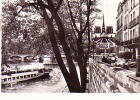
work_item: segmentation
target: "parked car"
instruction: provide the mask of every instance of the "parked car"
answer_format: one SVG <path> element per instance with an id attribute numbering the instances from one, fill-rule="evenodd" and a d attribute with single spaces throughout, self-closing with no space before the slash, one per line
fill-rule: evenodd
<path id="1" fill-rule="evenodd" d="M 115 62 L 115 66 L 125 67 L 123 66 L 126 64 L 126 60 L 122 58 L 117 58 Z"/>
<path id="2" fill-rule="evenodd" d="M 117 58 L 115 64 L 115 66 L 119 66 L 125 68 L 123 69 L 136 68 L 136 61 L 131 59 Z"/>
<path id="3" fill-rule="evenodd" d="M 136 60 L 129 59 L 126 64 L 126 66 L 128 66 L 130 68 L 136 68 Z"/>
<path id="4" fill-rule="evenodd" d="M 116 56 L 112 55 L 109 55 L 107 58 L 108 61 L 111 65 L 111 63 L 115 63 L 116 59 Z"/>

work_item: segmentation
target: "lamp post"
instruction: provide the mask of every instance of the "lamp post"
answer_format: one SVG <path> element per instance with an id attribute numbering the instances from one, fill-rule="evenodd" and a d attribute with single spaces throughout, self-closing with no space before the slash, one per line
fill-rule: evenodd
<path id="1" fill-rule="evenodd" d="M 140 20 L 139 23 L 139 33 L 138 46 L 138 50 L 137 63 L 136 73 L 136 77 L 140 77 Z M 139 10 L 139 18 L 140 16 L 140 8 Z M 140 0 L 139 1 L 139 9 L 140 7 Z"/>

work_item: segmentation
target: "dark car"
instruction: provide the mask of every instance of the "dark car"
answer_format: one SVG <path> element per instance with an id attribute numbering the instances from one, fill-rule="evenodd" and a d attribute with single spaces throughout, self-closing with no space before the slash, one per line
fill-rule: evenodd
<path id="1" fill-rule="evenodd" d="M 107 58 L 108 61 L 111 65 L 111 63 L 115 63 L 116 59 L 116 56 L 112 55 L 109 55 Z"/>

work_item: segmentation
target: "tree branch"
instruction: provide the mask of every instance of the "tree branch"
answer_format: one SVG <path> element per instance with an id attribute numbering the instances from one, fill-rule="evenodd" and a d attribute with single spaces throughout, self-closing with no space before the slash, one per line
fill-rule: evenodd
<path id="1" fill-rule="evenodd" d="M 86 29 L 88 26 L 89 22 L 90 10 L 91 0 L 89 0 L 89 3 L 87 0 L 87 19 L 86 24 L 83 30 L 81 30 L 81 33 L 83 33 Z"/>
<path id="2" fill-rule="evenodd" d="M 55 8 L 53 3 L 52 0 L 46 0 L 48 4 L 49 5 L 53 8 Z"/>
<path id="3" fill-rule="evenodd" d="M 20 13 L 24 8 L 31 6 L 38 6 L 46 8 L 49 10 L 53 10 L 51 9 L 53 8 L 48 5 L 41 3 L 27 3 L 29 4 L 20 5 L 22 8 L 16 13 Z"/>
<path id="4" fill-rule="evenodd" d="M 74 20 L 73 16 L 70 5 L 68 0 L 67 1 L 67 2 L 70 14 L 71 18 L 71 20 L 76 31 L 78 34 L 80 32 L 77 27 L 75 23 L 75 18 Z"/>
<path id="5" fill-rule="evenodd" d="M 64 0 L 60 0 L 56 8 L 57 12 L 58 11 L 63 1 Z"/>

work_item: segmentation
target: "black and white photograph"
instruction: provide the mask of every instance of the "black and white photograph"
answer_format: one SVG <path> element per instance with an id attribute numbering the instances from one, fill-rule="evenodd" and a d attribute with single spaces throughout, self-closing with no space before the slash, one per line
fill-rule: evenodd
<path id="1" fill-rule="evenodd" d="M 50 93 L 73 94 L 87 94 L 91 95 L 98 94 L 140 94 L 140 0 L 0 0 L 0 19 L 1 53 L 1 93 L 4 94 L 12 93 L 16 94 L 23 93 L 41 93 L 46 94 Z"/>

